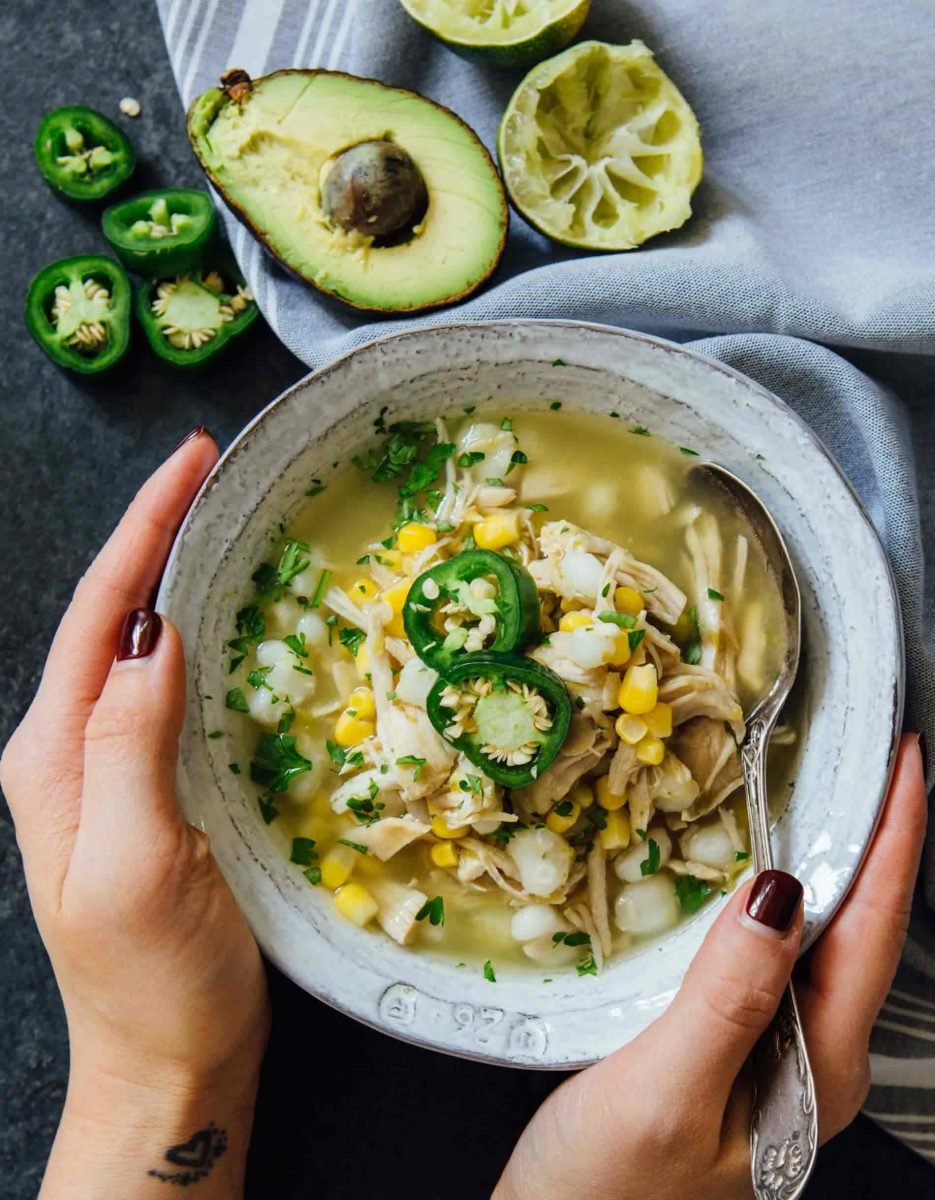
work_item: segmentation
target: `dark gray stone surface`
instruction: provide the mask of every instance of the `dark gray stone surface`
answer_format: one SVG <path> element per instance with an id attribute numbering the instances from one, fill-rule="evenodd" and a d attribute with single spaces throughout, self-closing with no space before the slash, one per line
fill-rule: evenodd
<path id="1" fill-rule="evenodd" d="M 142 155 L 139 185 L 198 184 L 200 176 L 189 151 L 154 9 L 138 1 L 120 6 L 63 0 L 53 6 L 27 0 L 0 5 L 0 46 L 5 92 L 0 111 L 0 152 L 6 285 L 0 294 L 4 340 L 0 361 L 0 446 L 3 450 L 0 525 L 4 582 L 0 610 L 0 745 L 6 740 L 34 691 L 53 629 L 75 582 L 141 482 L 187 429 L 204 422 L 224 445 L 251 416 L 305 371 L 264 329 L 215 372 L 193 382 L 166 372 L 139 342 L 124 373 L 100 385 L 81 385 L 61 375 L 22 332 L 22 299 L 31 275 L 51 259 L 105 248 L 94 215 L 68 208 L 47 191 L 32 165 L 31 140 L 41 112 L 60 103 L 85 102 L 116 116 L 118 100 L 129 93 L 143 101 L 143 116 L 134 122 L 121 117 Z M 482 1200 L 526 1119 L 557 1078 L 458 1062 L 392 1041 L 331 1012 L 271 971 L 275 1022 L 261 1088 L 247 1184 L 251 1200 L 346 1200 L 368 1196 L 389 1200 Z M 35 1196 L 63 1098 L 67 1069 L 67 1039 L 54 981 L 31 918 L 9 814 L 4 806 L 0 820 L 0 1191 L 8 1200 Z M 808 1198 L 922 1200 L 935 1194 L 935 1171 L 863 1120 L 824 1150 Z M 905 361 L 904 377 L 915 415 L 921 463 L 931 462 L 935 433 L 924 412 L 934 376 L 923 364 Z M 931 493 L 935 478 L 926 470 L 922 483 Z"/>

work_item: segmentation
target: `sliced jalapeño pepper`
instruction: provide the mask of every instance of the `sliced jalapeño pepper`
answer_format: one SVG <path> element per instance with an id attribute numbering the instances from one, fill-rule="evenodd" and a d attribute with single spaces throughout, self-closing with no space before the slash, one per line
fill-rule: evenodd
<path id="1" fill-rule="evenodd" d="M 463 552 L 423 573 L 413 582 L 403 609 L 403 620 L 407 636 L 418 656 L 428 665 L 443 674 L 454 664 L 469 654 L 484 651 L 507 653 L 518 650 L 536 638 L 539 631 L 540 606 L 536 585 L 530 574 L 520 563 L 488 550 L 475 550 Z"/>
<path id="2" fill-rule="evenodd" d="M 98 201 L 112 194 L 130 178 L 136 166 L 135 153 L 129 140 L 120 128 L 100 113 L 84 106 L 66 106 L 47 113 L 40 123 L 34 145 L 36 162 L 46 182 L 56 191 L 70 200 L 82 202 Z"/>
<path id="3" fill-rule="evenodd" d="M 541 775 L 555 759 L 567 735 L 571 716 L 571 702 L 561 678 L 550 669 L 526 657 L 505 654 L 481 653 L 465 655 L 435 682 L 427 697 L 427 712 L 434 727 L 490 779 L 509 788 L 525 787 Z"/>
<path id="4" fill-rule="evenodd" d="M 102 374 L 123 359 L 129 345 L 131 292 L 129 281 L 121 265 L 104 256 L 79 256 L 56 261 L 45 268 L 32 280 L 27 297 L 25 317 L 28 330 L 47 355 L 60 366 L 84 375 Z"/>
<path id="5" fill-rule="evenodd" d="M 136 314 L 154 352 L 171 365 L 183 370 L 198 370 L 213 361 L 250 328 L 258 316 L 258 308 L 242 277 L 235 269 L 226 265 L 219 268 L 187 274 L 161 280 L 148 280 L 136 290 Z"/>
<path id="6" fill-rule="evenodd" d="M 102 229 L 105 237 L 126 268 L 144 277 L 161 279 L 200 269 L 216 257 L 218 220 L 211 198 L 206 192 L 192 189 L 166 189 L 142 193 L 107 208 L 102 215 Z"/>

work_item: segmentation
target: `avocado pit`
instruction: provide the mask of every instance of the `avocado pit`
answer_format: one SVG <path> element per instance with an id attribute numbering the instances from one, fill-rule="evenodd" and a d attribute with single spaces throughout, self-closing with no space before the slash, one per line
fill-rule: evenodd
<path id="1" fill-rule="evenodd" d="M 321 200 L 323 210 L 330 223 L 346 231 L 367 235 L 384 244 L 406 240 L 425 214 L 428 204 L 428 192 L 422 175 L 413 159 L 403 148 L 388 140 L 366 140 L 345 150 L 334 158 L 323 186 Z"/>

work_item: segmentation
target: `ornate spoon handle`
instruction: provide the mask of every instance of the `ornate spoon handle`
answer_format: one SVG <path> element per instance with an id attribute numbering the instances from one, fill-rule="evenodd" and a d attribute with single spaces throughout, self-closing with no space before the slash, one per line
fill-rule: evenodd
<path id="1" fill-rule="evenodd" d="M 817 1154 L 817 1116 L 813 1078 L 792 984 L 788 985 L 773 1022 L 761 1038 L 753 1054 L 754 1091 L 750 1133 L 752 1178 L 756 1200 L 796 1200 L 803 1193 Z M 742 751 L 742 758 L 755 871 L 772 869 L 765 771 L 766 751 L 775 717 L 752 721 Z"/>

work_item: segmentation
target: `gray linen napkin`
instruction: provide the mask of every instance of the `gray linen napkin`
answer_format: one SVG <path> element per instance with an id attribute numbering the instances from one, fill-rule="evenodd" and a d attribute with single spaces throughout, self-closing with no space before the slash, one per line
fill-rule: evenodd
<path id="1" fill-rule="evenodd" d="M 919 512 L 908 420 L 896 394 L 823 345 L 869 349 L 896 356 L 935 353 L 935 122 L 932 115 L 932 50 L 935 37 L 930 0 L 787 0 L 780 6 L 734 0 L 596 0 L 582 36 L 620 42 L 642 37 L 684 92 L 701 121 L 707 164 L 693 219 L 684 229 L 629 254 L 592 256 L 555 246 L 514 216 L 508 252 L 494 285 L 463 305 L 414 321 L 370 320 L 326 302 L 280 269 L 229 214 L 224 215 L 236 255 L 271 326 L 293 352 L 314 369 L 369 338 L 421 323 L 527 317 L 579 318 L 645 330 L 685 342 L 751 375 L 790 403 L 824 439 L 860 494 L 893 561 L 903 609 L 909 676 L 906 728 L 925 729 L 935 748 L 935 657 L 925 637 L 935 598 L 924 586 Z M 394 0 L 156 0 L 184 104 L 232 65 L 256 75 L 289 65 L 338 68 L 416 89 L 458 111 L 493 149 L 498 119 L 520 75 L 478 68 L 455 57 L 416 26 Z M 867 1111 L 935 1163 L 935 840 L 932 836 L 903 968 L 873 1037 L 874 1086 Z"/>

